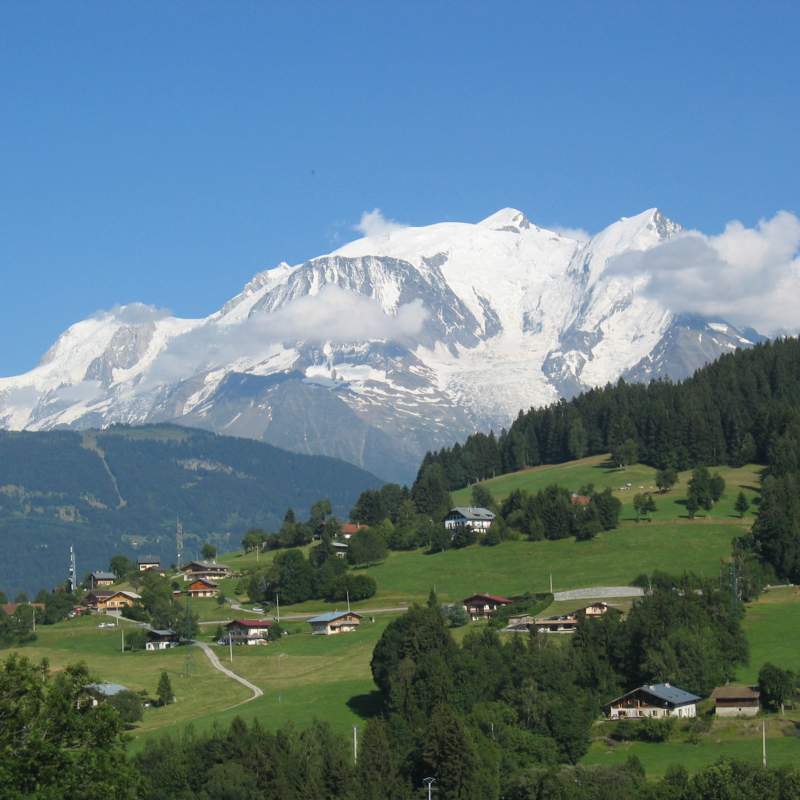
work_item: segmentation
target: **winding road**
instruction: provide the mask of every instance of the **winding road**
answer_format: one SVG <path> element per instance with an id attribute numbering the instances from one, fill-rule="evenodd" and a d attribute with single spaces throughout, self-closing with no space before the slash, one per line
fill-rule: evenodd
<path id="1" fill-rule="evenodd" d="M 213 667 L 224 674 L 240 683 L 253 692 L 253 696 L 227 708 L 234 708 L 257 698 L 263 695 L 263 691 L 258 687 L 248 681 L 227 668 L 223 667 L 218 657 L 208 644 L 195 640 L 193 643 L 201 648 L 210 661 Z"/>

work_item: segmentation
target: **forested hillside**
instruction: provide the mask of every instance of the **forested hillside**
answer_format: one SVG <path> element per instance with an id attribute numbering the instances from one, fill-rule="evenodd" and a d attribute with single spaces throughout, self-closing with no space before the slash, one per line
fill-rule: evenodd
<path id="1" fill-rule="evenodd" d="M 0 563 L 0 585 L 9 593 L 52 586 L 66 579 L 70 544 L 76 545 L 79 576 L 89 570 L 106 569 L 113 553 L 156 555 L 168 564 L 176 560 L 175 537 L 177 518 L 183 524 L 185 551 L 190 556 L 207 541 L 233 550 L 246 530 L 254 525 L 270 530 L 278 529 L 288 506 L 304 514 L 320 497 L 330 499 L 334 512 L 344 516 L 364 489 L 379 487 L 382 481 L 350 464 L 327 457 L 299 455 L 251 440 L 220 436 L 204 431 L 166 425 L 141 427 L 113 426 L 103 431 L 0 432 L 0 542 L 5 556 Z"/>
<path id="2" fill-rule="evenodd" d="M 658 468 L 690 469 L 698 464 L 711 465 L 729 464 L 736 466 L 753 461 L 764 462 L 792 457 L 794 437 L 800 429 L 800 340 L 789 338 L 726 354 L 681 383 L 658 379 L 647 384 L 628 384 L 621 380 L 615 385 L 588 391 L 568 401 L 562 400 L 547 407 L 520 412 L 516 420 L 496 438 L 493 434 L 476 433 L 464 443 L 426 455 L 419 474 L 431 463 L 441 464 L 452 491 L 486 478 L 541 464 L 562 463 L 589 455 L 616 452 L 622 460 L 638 460 Z"/>

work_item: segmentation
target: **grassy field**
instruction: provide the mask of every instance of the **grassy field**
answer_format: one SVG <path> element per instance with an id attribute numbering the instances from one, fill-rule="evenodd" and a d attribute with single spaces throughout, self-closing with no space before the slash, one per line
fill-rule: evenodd
<path id="1" fill-rule="evenodd" d="M 610 462 L 608 456 L 595 456 L 561 465 L 545 465 L 492 479 L 481 483 L 501 502 L 516 488 L 534 493 L 553 483 L 577 492 L 583 486 L 593 484 L 598 492 L 610 487 L 625 506 L 622 520 L 635 520 L 632 507 L 633 495 L 642 492 L 654 492 L 658 510 L 654 515 L 654 520 L 674 520 L 688 516 L 684 506 L 691 471 L 679 473 L 679 482 L 668 493 L 660 494 L 655 484 L 655 469 L 637 463 L 623 470 Z M 711 511 L 711 520 L 726 521 L 739 518 L 733 507 L 740 490 L 752 501 L 758 496 L 761 467 L 757 465 L 748 465 L 742 468 L 709 467 L 711 473 L 718 472 L 726 481 L 726 493 Z M 454 505 L 468 507 L 471 503 L 471 487 L 452 493 Z M 697 519 L 702 519 L 706 513 L 701 511 Z M 752 513 L 747 520 L 752 525 Z"/>

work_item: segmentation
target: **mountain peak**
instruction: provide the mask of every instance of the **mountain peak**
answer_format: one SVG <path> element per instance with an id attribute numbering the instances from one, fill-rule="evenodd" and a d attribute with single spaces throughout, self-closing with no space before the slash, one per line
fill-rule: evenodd
<path id="1" fill-rule="evenodd" d="M 504 208 L 487 218 L 478 223 L 478 226 L 491 230 L 500 231 L 506 231 L 520 233 L 524 230 L 529 230 L 535 228 L 521 211 L 511 208 Z"/>

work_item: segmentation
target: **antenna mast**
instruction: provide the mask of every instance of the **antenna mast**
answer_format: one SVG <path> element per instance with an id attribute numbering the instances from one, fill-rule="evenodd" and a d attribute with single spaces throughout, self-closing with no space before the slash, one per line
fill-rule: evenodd
<path id="1" fill-rule="evenodd" d="M 176 521 L 177 529 L 176 534 L 177 556 L 178 561 L 177 566 L 180 570 L 183 560 L 183 530 L 182 525 L 176 515 Z"/>
<path id="2" fill-rule="evenodd" d="M 77 587 L 77 576 L 75 556 L 74 548 L 71 544 L 70 549 L 70 559 L 69 578 L 68 580 L 70 593 L 74 593 Z"/>

